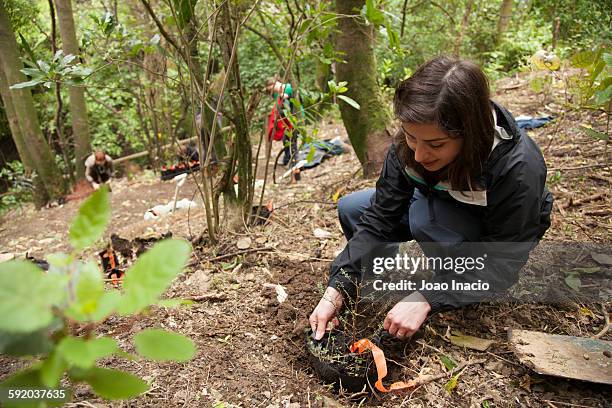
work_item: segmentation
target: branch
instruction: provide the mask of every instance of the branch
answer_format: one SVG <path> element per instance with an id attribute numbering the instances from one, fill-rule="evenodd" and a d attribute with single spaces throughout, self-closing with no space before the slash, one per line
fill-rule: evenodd
<path id="1" fill-rule="evenodd" d="M 141 2 L 144 6 L 150 16 L 154 21 L 160 33 L 168 43 L 172 45 L 183 59 L 188 63 L 188 60 L 183 51 L 178 45 L 172 37 L 164 28 L 162 24 L 152 9 L 151 6 L 147 0 L 141 0 Z"/>
<path id="2" fill-rule="evenodd" d="M 284 59 L 278 48 L 271 38 L 252 27 L 250 25 L 244 24 L 244 27 L 248 30 L 252 32 L 263 39 L 270 47 L 277 58 L 282 64 L 284 60 Z"/>

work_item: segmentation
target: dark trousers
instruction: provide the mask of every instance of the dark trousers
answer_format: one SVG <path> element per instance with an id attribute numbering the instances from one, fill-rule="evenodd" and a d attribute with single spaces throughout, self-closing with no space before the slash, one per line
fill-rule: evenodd
<path id="1" fill-rule="evenodd" d="M 429 208 L 427 198 L 421 193 L 416 188 L 409 209 L 403 216 L 394 233 L 399 239 L 399 243 L 415 239 L 418 242 L 438 242 L 442 243 L 477 242 L 482 234 L 482 219 L 466 205 L 450 200 L 445 200 L 435 197 L 433 199 L 433 207 Z M 338 203 L 338 212 L 341 225 L 346 239 L 350 240 L 365 209 L 369 207 L 376 188 L 372 188 L 356 192 L 341 198 Z M 431 220 L 430 213 L 431 209 L 435 214 L 434 220 Z"/>

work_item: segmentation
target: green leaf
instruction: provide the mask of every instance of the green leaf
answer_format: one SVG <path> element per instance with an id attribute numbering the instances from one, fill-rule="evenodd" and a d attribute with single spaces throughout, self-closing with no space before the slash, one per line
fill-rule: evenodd
<path id="1" fill-rule="evenodd" d="M 602 90 L 598 90 L 594 92 L 595 99 L 595 103 L 598 105 L 604 105 L 608 103 L 612 98 L 612 85 L 609 85 L 606 89 Z"/>
<path id="2" fill-rule="evenodd" d="M 157 303 L 159 297 L 167 288 L 175 277 L 181 273 L 189 257 L 191 246 L 184 240 L 165 240 L 158 243 L 152 248 L 143 254 L 127 271 L 124 281 L 124 295 L 119 306 L 119 313 L 123 315 L 141 312 L 147 306 Z"/>
<path id="3" fill-rule="evenodd" d="M 455 389 L 457 385 L 459 374 L 458 374 L 454 376 L 445 384 L 444 389 L 450 394 L 452 393 L 453 389 Z"/>
<path id="4" fill-rule="evenodd" d="M 452 359 L 448 356 L 443 354 L 439 354 L 439 357 L 441 361 L 444 365 L 447 370 L 448 372 L 457 366 L 457 363 Z"/>
<path id="5" fill-rule="evenodd" d="M 604 53 L 602 57 L 607 66 L 612 66 L 612 54 L 610 53 Z"/>
<path id="6" fill-rule="evenodd" d="M 149 389 L 149 385 L 144 381 L 135 375 L 125 372 L 117 370 L 98 367 L 93 367 L 85 377 L 85 381 L 90 384 L 96 393 L 102 397 L 110 400 L 125 399 L 135 397 L 145 392 Z"/>
<path id="7" fill-rule="evenodd" d="M 101 237 L 105 230 L 110 219 L 110 200 L 107 186 L 102 186 L 100 189 L 93 193 L 89 199 L 80 207 L 77 217 L 73 221 L 69 233 L 69 237 L 72 245 L 76 250 L 81 250 L 92 245 Z"/>
<path id="8" fill-rule="evenodd" d="M 600 140 L 607 140 L 609 136 L 605 133 L 600 132 L 593 129 L 590 125 L 583 124 L 579 125 L 583 128 L 588 135 L 595 139 Z"/>
<path id="9" fill-rule="evenodd" d="M 79 266 L 74 299 L 66 311 L 68 316 L 78 321 L 87 321 L 91 319 L 91 315 L 98 309 L 98 305 L 100 300 L 104 294 L 104 285 L 101 273 L 94 262 L 90 261 L 84 264 L 80 263 L 76 264 Z"/>
<path id="10" fill-rule="evenodd" d="M 53 319 L 52 306 L 60 304 L 65 297 L 65 286 L 67 282 L 67 277 L 47 274 L 30 262 L 22 261 L 10 261 L 0 263 L 0 317 L 0 329 L 9 332 L 31 332 L 48 326 Z"/>
<path id="11" fill-rule="evenodd" d="M 571 273 L 565 277 L 565 281 L 566 285 L 575 291 L 579 291 L 581 287 L 581 281 L 578 275 L 579 274 Z"/>
<path id="12" fill-rule="evenodd" d="M 196 347 L 192 340 L 180 334 L 159 329 L 147 329 L 135 334 L 134 339 L 137 353 L 144 357 L 148 358 L 155 361 L 174 361 L 183 362 L 192 359 L 196 351 Z"/>
<path id="13" fill-rule="evenodd" d="M 358 110 L 360 109 L 360 105 L 354 100 L 351 98 L 344 95 L 337 95 L 337 99 L 338 98 L 344 101 L 350 105 L 352 107 Z"/>
<path id="14" fill-rule="evenodd" d="M 45 329 L 30 333 L 23 334 L 19 333 L 11 333 L 0 331 L 0 354 L 4 354 L 14 356 L 21 356 L 43 354 L 48 352 L 51 350 L 53 345 L 47 334 L 47 327 Z"/>
<path id="15" fill-rule="evenodd" d="M 25 38 L 20 32 L 19 35 L 23 49 L 24 49 L 31 60 L 32 61 L 36 61 L 36 57 L 31 47 Z"/>
<path id="16" fill-rule="evenodd" d="M 88 340 L 69 336 L 61 340 L 56 349 L 60 356 L 66 360 L 70 364 L 78 367 L 85 368 L 92 367 L 97 359 L 111 355 L 117 350 L 117 344 L 113 339 L 104 337 Z"/>
<path id="17" fill-rule="evenodd" d="M 597 266 L 594 267 L 578 267 L 572 268 L 571 272 L 569 273 L 575 272 L 580 273 L 584 273 L 588 274 L 600 272 L 601 268 Z"/>
<path id="18" fill-rule="evenodd" d="M 57 388 L 60 380 L 68 366 L 65 361 L 57 350 L 54 350 L 42 363 L 40 369 L 40 377 L 45 386 L 51 388 Z"/>
<path id="19" fill-rule="evenodd" d="M 365 13 L 365 17 L 370 24 L 379 25 L 385 25 L 385 17 L 383 13 L 378 9 L 376 7 L 374 0 L 366 0 L 366 3 L 364 7 Z"/>
<path id="20" fill-rule="evenodd" d="M 43 80 L 35 79 L 36 80 L 32 80 L 15 84 L 9 87 L 11 89 L 20 89 L 35 86 L 40 84 L 44 81 Z"/>
<path id="21" fill-rule="evenodd" d="M 467 335 L 466 335 L 459 331 L 454 330 L 447 337 L 451 343 L 458 346 L 480 351 L 485 351 L 495 341 Z"/>
<path id="22" fill-rule="evenodd" d="M 117 309 L 117 307 L 121 300 L 121 294 L 115 290 L 105 292 L 98 302 L 97 308 L 91 315 L 91 320 L 95 322 L 101 321 L 104 319 Z"/>
<path id="23" fill-rule="evenodd" d="M 586 68 L 592 65 L 595 61 L 597 57 L 597 53 L 592 51 L 582 51 L 572 56 L 570 60 L 573 66 L 577 68 Z"/>

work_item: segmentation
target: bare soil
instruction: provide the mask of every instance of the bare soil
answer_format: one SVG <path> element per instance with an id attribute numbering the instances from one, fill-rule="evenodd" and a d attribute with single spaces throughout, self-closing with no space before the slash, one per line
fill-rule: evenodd
<path id="1" fill-rule="evenodd" d="M 456 388 L 449 393 L 444 387 L 449 378 L 434 381 L 407 392 L 374 395 L 337 393 L 318 381 L 307 361 L 304 342 L 307 318 L 318 301 L 327 279 L 329 264 L 343 240 L 332 196 L 340 190 L 344 194 L 374 185 L 375 181 L 358 178 L 360 166 L 353 152 L 330 159 L 317 168 L 303 172 L 298 184 L 283 183 L 267 188 L 266 199 L 272 198 L 276 208 L 268 224 L 239 233 L 224 231 L 217 246 L 202 245 L 197 239 L 205 230 L 205 216 L 194 182 L 190 180 L 180 191 L 179 198 L 195 198 L 200 207 L 152 221 L 142 220 L 146 208 L 169 201 L 175 192 L 173 182 L 160 182 L 153 174 L 143 173 L 133 180 L 121 179 L 114 182 L 112 195 L 113 217 L 109 232 L 129 239 L 166 233 L 197 242 L 189 268 L 172 285 L 165 295 L 169 298 L 212 296 L 189 307 L 171 309 L 157 308 L 135 319 L 111 318 L 96 330 L 115 338 L 126 352 L 134 352 L 133 335 L 146 327 L 163 327 L 191 336 L 199 348 L 196 357 L 188 363 L 160 363 L 114 358 L 103 361 L 104 366 L 126 369 L 146 379 L 152 387 L 145 395 L 130 401 L 108 403 L 96 397 L 86 385 L 77 385 L 72 407 L 163 407 L 339 407 L 344 406 L 427 407 L 606 407 L 612 399 L 610 387 L 540 375 L 518 362 L 507 342 L 506 328 L 517 328 L 589 337 L 601 331 L 610 304 L 567 302 L 563 304 L 505 303 L 475 305 L 431 317 L 422 329 L 422 337 L 405 343 L 390 339 L 384 347 L 392 369 L 385 383 L 445 372 L 440 356 L 447 355 L 457 362 L 484 359 L 484 363 L 467 366 L 460 374 Z M 605 142 L 592 139 L 579 127 L 583 122 L 605 131 L 605 117 L 598 113 L 563 112 L 562 106 L 533 94 L 522 78 L 510 78 L 499 84 L 495 98 L 510 109 L 514 115 L 554 115 L 559 118 L 547 126 L 528 132 L 543 149 L 549 170 L 549 186 L 556 198 L 552 226 L 544 238 L 548 242 L 579 241 L 608 245 L 612 244 L 610 169 Z M 25 253 L 41 258 L 50 253 L 68 250 L 67 231 L 80 203 L 72 202 L 60 207 L 35 212 L 30 206 L 6 215 L 0 221 L 0 246 L 2 252 Z M 444 334 L 450 329 L 496 341 L 486 352 L 471 351 L 449 343 Z M 269 248 L 212 263 L 211 257 L 237 252 L 237 239 L 247 236 L 252 240 L 251 248 Z M 320 137 L 346 136 L 342 126 L 335 123 L 324 123 Z M 1 357 L 0 377 L 5 377 L 23 363 Z M 283 285 L 289 297 L 280 304 L 273 290 L 267 288 L 266 283 Z M 312 234 L 316 227 L 331 232 L 330 238 L 318 239 Z M 602 338 L 612 341 L 612 332 Z"/>

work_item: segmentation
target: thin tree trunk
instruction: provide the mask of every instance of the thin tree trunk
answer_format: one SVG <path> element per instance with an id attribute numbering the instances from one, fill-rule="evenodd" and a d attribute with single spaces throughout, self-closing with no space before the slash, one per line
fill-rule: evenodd
<path id="1" fill-rule="evenodd" d="M 90 136 L 87 119 L 87 110 L 83 87 L 69 86 L 70 109 L 72 118 L 72 126 L 74 135 L 75 145 L 76 179 L 83 179 L 85 170 L 84 161 L 91 152 Z M 71 54 L 76 56 L 80 55 L 76 33 L 71 0 L 55 0 L 57 14 L 62 42 L 62 49 L 66 55 Z"/>
<path id="2" fill-rule="evenodd" d="M 459 56 L 462 43 L 462 38 L 464 33 L 468 26 L 470 16 L 471 16 L 474 0 L 467 0 L 464 13 L 461 24 L 459 32 L 457 35 L 456 40 L 454 45 L 453 54 L 458 57 Z"/>
<path id="3" fill-rule="evenodd" d="M 386 128 L 391 119 L 389 109 L 383 100 L 381 92 L 376 80 L 376 62 L 374 52 L 374 31 L 372 25 L 367 25 L 359 13 L 365 4 L 365 0 L 336 0 L 336 12 L 342 15 L 351 15 L 351 18 L 343 18 L 339 20 L 339 28 L 336 38 L 336 50 L 344 54 L 345 63 L 337 63 L 336 68 L 337 81 L 347 81 L 349 91 L 345 94 L 361 105 L 358 110 L 341 101 L 340 106 L 341 115 L 351 143 L 362 165 L 365 175 L 369 176 L 378 172 L 381 166 L 391 139 L 390 135 Z"/>
<path id="4" fill-rule="evenodd" d="M 232 17 L 229 2 L 224 2 L 221 11 L 221 20 L 219 36 L 219 42 L 227 75 L 229 75 L 228 86 L 227 90 L 232 108 L 233 114 L 233 122 L 235 126 L 235 153 L 238 164 L 238 201 L 242 206 L 245 218 L 250 210 L 250 201 L 252 197 L 250 193 L 252 182 L 252 153 L 245 107 L 238 62 L 237 50 L 234 43 L 237 39 L 236 32 L 236 25 Z"/>
<path id="5" fill-rule="evenodd" d="M 59 82 L 55 82 L 54 87 L 56 102 L 57 103 L 55 115 L 55 121 L 56 133 L 61 152 L 63 158 L 66 171 L 68 174 L 72 183 L 75 183 L 75 177 L 69 157 L 68 146 L 65 139 L 62 116 L 63 103 L 61 93 L 61 85 Z M 50 39 L 52 52 L 55 56 L 57 49 L 56 19 L 55 12 L 55 8 L 52 0 L 48 0 L 51 20 L 51 34 Z"/>
<path id="6" fill-rule="evenodd" d="M 0 93 L 4 107 L 12 138 L 18 151 L 19 156 L 24 167 L 26 177 L 32 180 L 34 186 L 33 193 L 34 204 L 39 207 L 45 204 L 48 200 L 48 196 L 44 187 L 40 182 L 40 178 L 36 176 L 35 170 L 20 129 L 19 122 L 12 101 L 10 94 L 9 86 L 3 71 L 0 66 Z"/>
<path id="7" fill-rule="evenodd" d="M 497 41 L 499 42 L 503 34 L 507 29 L 510 22 L 512 16 L 512 12 L 513 0 L 503 0 L 501 5 L 500 12 L 500 17 L 498 22 L 497 31 Z"/>
<path id="8" fill-rule="evenodd" d="M 64 193 L 64 183 L 51 151 L 43 136 L 35 109 L 30 89 L 26 88 L 9 90 L 7 86 L 26 81 L 25 77 L 20 71 L 24 67 L 19 57 L 18 46 L 14 34 L 11 29 L 10 21 L 4 7 L 4 2 L 0 2 L 0 68 L 3 74 L 2 99 L 12 112 L 11 130 L 19 128 L 12 135 L 21 157 L 22 161 L 26 167 L 35 170 L 34 182 L 37 189 L 38 204 L 49 199 L 59 198 Z"/>

